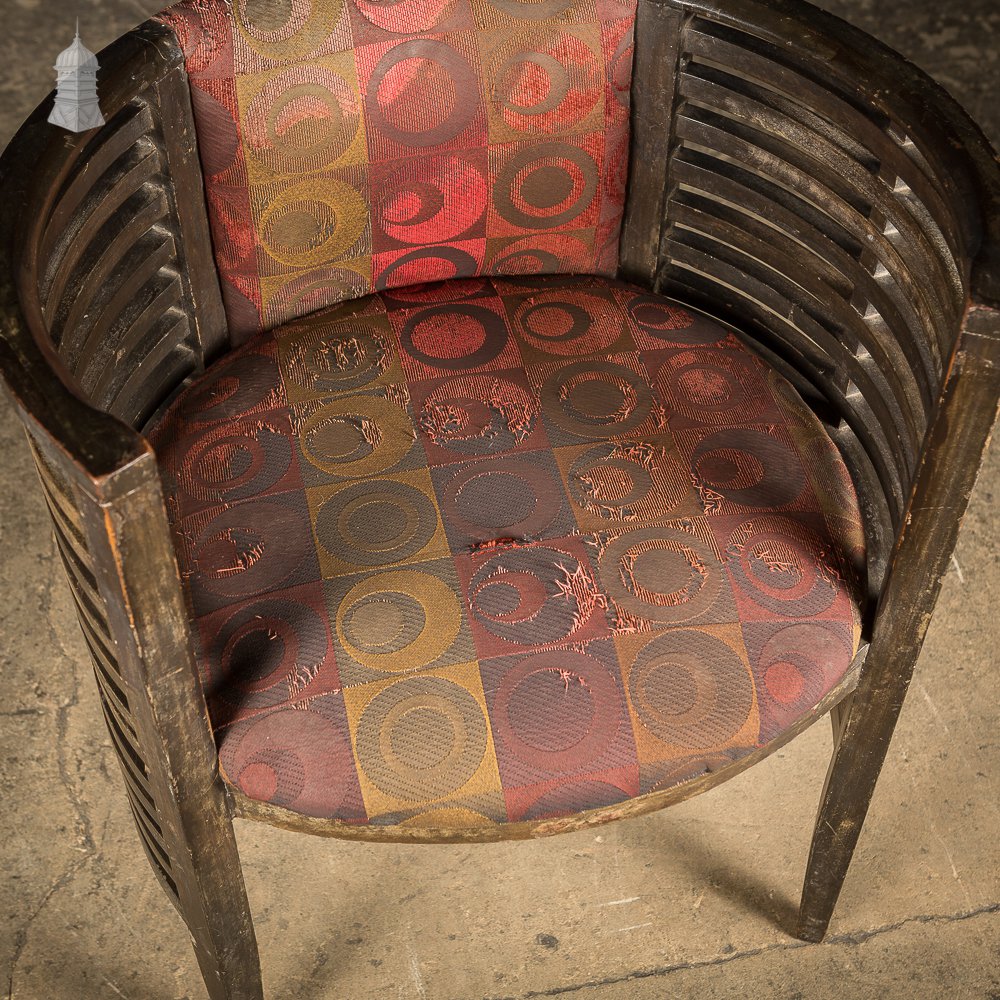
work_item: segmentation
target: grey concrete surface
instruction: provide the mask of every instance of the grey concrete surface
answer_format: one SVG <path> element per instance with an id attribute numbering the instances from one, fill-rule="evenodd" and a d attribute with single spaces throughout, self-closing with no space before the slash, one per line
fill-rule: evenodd
<path id="1" fill-rule="evenodd" d="M 1000 998 L 1000 875 L 998 871 L 997 600 L 1000 583 L 995 512 L 1000 460 L 996 448 L 982 475 L 845 891 L 825 944 L 807 947 L 785 933 L 802 877 L 811 824 L 830 749 L 829 727 L 821 723 L 768 761 L 712 793 L 657 815 L 538 843 L 468 847 L 369 846 L 313 840 L 257 825 L 237 825 L 269 995 L 280 1000 L 529 998 L 828 998 Z M 0 409 L 0 990 L 11 1000 L 200 1000 L 205 996 L 184 930 L 152 878 L 134 833 L 80 635 L 21 434 L 7 407 Z M 1000 2 L 827 0 L 826 6 L 883 38 L 944 81 L 996 139 L 1000 138 Z M 81 0 L 75 8 L 34 0 L 0 2 L 0 141 L 5 139 L 50 86 L 52 57 L 71 36 L 71 19 L 79 11 L 85 41 L 96 50 L 156 8 L 149 0 Z"/>

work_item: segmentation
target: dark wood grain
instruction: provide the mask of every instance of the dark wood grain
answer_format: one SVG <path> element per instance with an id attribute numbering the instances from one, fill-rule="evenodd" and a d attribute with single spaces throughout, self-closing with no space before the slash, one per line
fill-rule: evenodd
<path id="1" fill-rule="evenodd" d="M 974 305 L 970 310 L 945 383 L 941 401 L 923 453 L 904 523 L 895 545 L 887 583 L 877 613 L 869 654 L 838 738 L 823 792 L 805 879 L 797 934 L 806 940 L 819 941 L 824 936 L 860 833 L 942 584 L 997 413 L 1000 390 L 1000 311 Z"/>
<path id="2" fill-rule="evenodd" d="M 655 0 L 639 0 L 637 8 L 631 106 L 632 124 L 628 193 L 619 252 L 621 277 L 647 287 L 655 276 L 657 253 L 665 210 L 667 175 L 666 171 L 672 139 L 672 113 L 679 60 L 680 27 L 684 17 L 683 13 Z"/>

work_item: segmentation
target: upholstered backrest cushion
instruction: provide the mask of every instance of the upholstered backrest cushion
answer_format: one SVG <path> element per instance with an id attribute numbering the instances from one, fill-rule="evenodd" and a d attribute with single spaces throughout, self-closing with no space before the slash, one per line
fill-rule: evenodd
<path id="1" fill-rule="evenodd" d="M 185 0 L 160 15 L 174 30 L 185 52 L 215 251 L 234 342 L 329 304 L 386 288 L 459 276 L 568 272 L 612 274 L 616 267 L 630 139 L 628 113 L 635 0 L 232 0 Z"/>

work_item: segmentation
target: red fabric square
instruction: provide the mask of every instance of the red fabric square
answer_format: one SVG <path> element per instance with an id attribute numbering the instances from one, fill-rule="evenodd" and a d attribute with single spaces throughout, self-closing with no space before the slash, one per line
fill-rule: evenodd
<path id="1" fill-rule="evenodd" d="M 410 383 L 409 389 L 418 437 L 424 446 L 429 466 L 507 452 L 518 452 L 548 447 L 538 403 L 528 384 L 523 370 L 506 370 L 454 376 L 444 379 Z"/>
<path id="2" fill-rule="evenodd" d="M 598 772 L 633 767 L 638 761 L 614 643 L 597 640 L 583 646 L 483 661 L 480 668 L 501 778 L 506 790 L 557 779 L 586 778 Z"/>
<path id="3" fill-rule="evenodd" d="M 445 301 L 407 310 L 397 309 L 388 314 L 397 339 L 402 366 L 409 381 L 420 381 L 455 373 L 466 375 L 477 372 L 513 369 L 521 367 L 520 353 L 507 323 L 502 303 L 497 297 L 482 297 L 472 301 Z"/>
<path id="4" fill-rule="evenodd" d="M 489 229 L 491 237 L 584 230 L 594 227 L 599 219 L 602 196 L 600 163 L 604 160 L 605 140 L 602 132 L 569 137 L 560 140 L 515 142 L 493 145 L 490 149 L 490 173 L 493 197 L 490 209 Z"/>
<path id="5" fill-rule="evenodd" d="M 486 238 L 486 212 L 490 195 L 486 149 L 474 149 L 437 154 L 432 154 L 373 164 L 371 170 L 373 251 L 378 254 L 388 250 L 420 248 Z M 377 268 L 376 281 L 383 270 Z M 407 283 L 421 283 L 406 278 Z"/>
<path id="6" fill-rule="evenodd" d="M 255 417 L 196 428 L 186 439 L 186 448 L 183 456 L 168 447 L 164 449 L 163 466 L 175 488 L 172 496 L 177 517 L 183 518 L 200 511 L 267 493 L 274 494 L 303 489 L 303 483 L 292 441 L 290 417 L 287 410 L 264 411 Z"/>
<path id="7" fill-rule="evenodd" d="M 355 44 L 360 46 L 380 42 L 395 42 L 402 38 L 425 35 L 441 35 L 474 28 L 474 23 L 469 0 L 401 0 L 388 4 L 379 0 L 351 0 L 347 5 Z"/>
<path id="8" fill-rule="evenodd" d="M 237 723 L 228 729 L 220 746 L 220 765 L 227 780 L 251 799 L 267 802 L 304 815 L 338 820 L 348 823 L 368 822 L 352 754 L 350 737 L 342 693 L 331 693 L 315 699 L 302 708 L 283 708 Z"/>
<path id="9" fill-rule="evenodd" d="M 718 516 L 703 519 L 711 528 L 723 553 L 741 621 L 820 620 L 850 621 L 851 592 L 841 554 L 829 543 L 829 531 L 821 515 L 787 515 L 766 513 L 754 516 Z"/>
<path id="10" fill-rule="evenodd" d="M 451 150 L 473 149 L 487 144 L 486 117 L 479 71 L 478 49 L 475 32 L 460 31 L 441 35 L 427 35 L 357 46 L 355 58 L 364 99 L 369 158 L 374 163 Z"/>

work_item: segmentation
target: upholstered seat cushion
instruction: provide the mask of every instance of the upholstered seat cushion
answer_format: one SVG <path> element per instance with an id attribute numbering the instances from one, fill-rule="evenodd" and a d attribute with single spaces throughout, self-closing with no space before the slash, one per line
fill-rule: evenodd
<path id="1" fill-rule="evenodd" d="M 221 361 L 176 402 L 152 435 L 161 463 L 223 771 L 249 798 L 348 823 L 478 827 L 575 813 L 636 797 L 726 765 L 770 742 L 810 711 L 847 672 L 860 641 L 852 569 L 864 558 L 857 501 L 838 452 L 792 388 L 723 328 L 660 297 L 608 279 L 564 277 L 455 281 L 384 292 L 317 313 L 257 338 Z"/>

